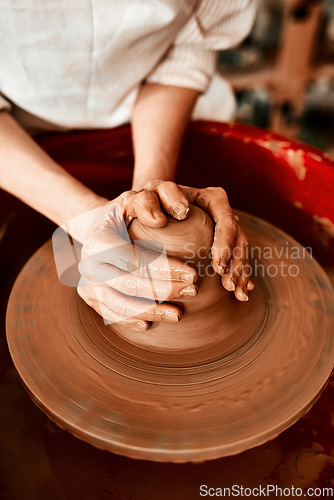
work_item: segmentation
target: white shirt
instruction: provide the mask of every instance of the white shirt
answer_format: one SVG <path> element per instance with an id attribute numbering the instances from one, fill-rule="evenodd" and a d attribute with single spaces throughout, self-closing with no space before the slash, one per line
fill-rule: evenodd
<path id="1" fill-rule="evenodd" d="M 24 126 L 33 127 L 35 120 L 41 128 L 93 128 L 114 127 L 130 121 L 132 108 L 140 85 L 145 79 L 151 82 L 192 88 L 204 93 L 215 70 L 215 51 L 235 46 L 248 34 L 254 17 L 254 0 L 4 0 L 0 0 L 0 108 L 10 108 Z"/>

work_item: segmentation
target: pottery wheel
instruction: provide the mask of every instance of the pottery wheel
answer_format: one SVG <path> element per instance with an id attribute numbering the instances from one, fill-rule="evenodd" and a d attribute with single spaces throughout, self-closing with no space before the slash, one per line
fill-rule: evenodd
<path id="1" fill-rule="evenodd" d="M 219 343 L 188 352 L 160 353 L 133 345 L 118 335 L 90 308 L 79 298 L 75 289 L 61 285 L 56 274 L 51 242 L 46 243 L 27 263 L 15 283 L 9 302 L 7 317 L 8 343 L 13 360 L 25 387 L 38 406 L 61 427 L 89 443 L 98 447 L 135 458 L 178 462 L 207 460 L 237 453 L 273 438 L 297 420 L 316 400 L 331 372 L 334 362 L 334 308 L 333 291 L 325 273 L 312 257 L 303 254 L 302 247 L 290 237 L 270 224 L 245 214 L 239 214 L 241 223 L 249 239 L 250 246 L 278 249 L 275 258 L 257 260 L 265 269 L 282 261 L 286 266 L 295 265 L 299 267 L 299 275 L 282 277 L 272 272 L 255 278 L 256 287 L 248 303 L 236 303 L 241 315 L 256 308 L 259 301 L 265 304 L 259 323 L 248 325 L 247 343 L 225 356 Z M 282 248 L 298 248 L 304 257 L 296 258 L 285 251 L 280 254 Z M 238 322 L 237 310 L 233 321 Z"/>

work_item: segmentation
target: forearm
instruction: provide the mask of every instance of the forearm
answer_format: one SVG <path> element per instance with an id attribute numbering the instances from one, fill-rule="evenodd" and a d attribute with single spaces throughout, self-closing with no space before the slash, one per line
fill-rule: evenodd
<path id="1" fill-rule="evenodd" d="M 18 198 L 59 225 L 80 214 L 102 205 L 105 201 L 69 174 L 48 156 L 17 123 L 7 112 L 0 112 L 0 187 Z"/>
<path id="2" fill-rule="evenodd" d="M 174 178 L 176 166 L 184 133 L 194 105 L 198 96 L 198 92 L 192 89 L 152 84 L 144 84 L 140 92 L 133 111 L 132 127 L 135 162 L 133 181 L 133 189 L 140 189 L 149 181 L 156 179 L 170 180 Z"/>

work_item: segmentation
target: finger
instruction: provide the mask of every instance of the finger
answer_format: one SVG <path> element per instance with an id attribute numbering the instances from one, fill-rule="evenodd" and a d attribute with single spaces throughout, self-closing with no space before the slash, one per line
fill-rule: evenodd
<path id="1" fill-rule="evenodd" d="M 166 280 L 152 279 L 152 275 L 146 278 L 140 278 L 134 274 L 129 273 L 109 264 L 98 264 L 94 270 L 94 275 L 86 275 L 84 269 L 82 276 L 86 281 L 81 280 L 81 286 L 94 286 L 99 284 L 103 284 L 111 287 L 126 295 L 133 296 L 162 301 L 183 298 L 192 297 L 197 294 L 197 287 L 181 281 Z"/>
<path id="2" fill-rule="evenodd" d="M 247 254 L 248 250 L 248 242 L 246 237 L 241 229 L 242 228 L 238 228 L 234 246 L 232 256 L 229 267 L 233 276 L 233 282 L 237 285 L 238 278 L 241 277 L 245 267 L 248 262 Z"/>
<path id="3" fill-rule="evenodd" d="M 237 299 L 242 302 L 247 302 L 249 299 L 248 293 L 245 293 L 243 287 L 244 286 L 241 286 L 237 285 L 234 294 Z M 246 289 L 247 291 L 247 288 Z"/>
<path id="4" fill-rule="evenodd" d="M 246 236 L 243 232 L 239 226 L 236 242 L 235 250 L 240 249 L 240 256 L 238 262 L 239 268 L 237 268 L 235 281 L 236 285 L 235 295 L 238 300 L 243 301 L 248 301 L 249 298 L 248 293 L 248 284 L 250 273 L 249 261 L 248 256 L 248 240 Z M 241 273 L 240 270 L 240 265 L 241 267 Z"/>
<path id="5" fill-rule="evenodd" d="M 227 272 L 221 277 L 221 281 L 224 288 L 228 291 L 234 292 L 236 298 L 241 301 L 248 301 L 249 297 L 248 296 L 248 292 L 254 288 L 254 284 L 248 281 L 248 272 L 242 272 L 241 276 L 235 278 L 232 272 L 228 268 Z M 250 286 L 247 286 L 249 282 Z"/>
<path id="6" fill-rule="evenodd" d="M 247 287 L 248 291 L 252 291 L 255 287 L 255 284 L 250 280 L 248 280 Z"/>
<path id="7" fill-rule="evenodd" d="M 156 321 L 170 323 L 176 323 L 181 319 L 182 313 L 180 309 L 176 305 L 164 303 L 157 304 L 153 301 L 145 299 L 131 297 L 121 293 L 110 287 L 102 285 L 91 288 L 90 297 L 97 298 L 97 300 L 103 304 L 106 304 L 110 313 L 108 317 L 108 311 L 103 311 L 103 318 L 106 314 L 108 320 L 115 321 L 114 317 L 118 318 L 117 321 L 132 319 L 140 319 L 152 322 Z"/>
<path id="8" fill-rule="evenodd" d="M 191 202 L 207 212 L 215 222 L 215 233 L 212 248 L 212 265 L 215 271 L 220 274 L 224 274 L 229 261 L 231 257 L 237 232 L 238 225 L 231 208 L 225 190 L 219 187 L 211 187 L 203 189 L 191 188 L 182 185 L 181 187 Z"/>
<path id="9" fill-rule="evenodd" d="M 226 271 L 226 276 L 222 278 L 222 283 L 225 288 L 230 291 L 235 291 L 236 295 L 239 300 L 248 300 L 248 295 L 247 291 L 253 290 L 254 286 L 245 270 L 240 271 L 240 269 L 249 269 L 248 262 L 247 248 L 248 242 L 246 237 L 238 224 L 239 220 L 238 216 L 234 215 L 229 203 L 226 192 L 221 188 L 210 188 L 202 189 L 190 188 L 186 186 L 180 186 L 187 195 L 191 203 L 195 204 L 207 211 L 216 223 L 214 240 L 212 248 L 212 266 L 217 273 L 222 274 Z M 239 238 L 237 246 L 244 247 L 240 261 L 235 260 L 232 266 L 227 267 L 229 261 L 233 254 L 238 234 Z M 237 284 L 236 277 L 238 277 L 239 281 Z M 235 286 L 240 286 L 237 290 Z"/>
<path id="10" fill-rule="evenodd" d="M 189 210 L 189 201 L 187 197 L 179 186 L 173 182 L 169 181 L 163 181 L 156 185 L 155 189 L 159 197 L 161 204 L 165 211 L 173 217 L 178 220 L 183 220 L 187 217 Z"/>
<path id="11" fill-rule="evenodd" d="M 89 294 L 87 294 L 87 290 L 78 287 L 78 293 L 85 302 L 91 307 L 101 316 L 102 316 L 107 324 L 111 324 L 113 323 L 124 328 L 130 329 L 134 331 L 145 331 L 149 329 L 150 323 L 141 319 L 137 318 L 130 319 L 124 318 L 116 314 L 104 303 L 96 298 L 95 294 L 91 289 Z"/>
<path id="12" fill-rule="evenodd" d="M 154 191 L 143 190 L 139 192 L 135 192 L 128 198 L 125 206 L 127 214 L 131 218 L 137 217 L 141 223 L 150 227 L 164 227 L 167 223 L 167 219 L 161 207 L 158 196 Z"/>
<path id="13" fill-rule="evenodd" d="M 197 281 L 198 276 L 196 270 L 189 265 L 175 258 L 168 258 L 164 252 L 159 255 L 155 252 L 144 250 L 133 244 L 137 268 L 135 274 L 138 276 L 148 276 L 144 272 L 149 273 L 149 276 L 154 279 L 164 280 L 181 281 L 188 283 L 192 285 Z"/>
<path id="14" fill-rule="evenodd" d="M 214 239 L 211 250 L 212 260 L 212 265 L 215 271 L 219 274 L 224 274 L 232 255 L 237 232 L 237 227 L 233 217 L 229 216 L 222 216 L 216 220 Z"/>
<path id="15" fill-rule="evenodd" d="M 235 284 L 233 280 L 233 275 L 229 268 L 227 268 L 225 272 L 221 277 L 221 282 L 223 287 L 228 291 L 234 292 L 235 290 Z"/>
<path id="16" fill-rule="evenodd" d="M 248 264 L 247 264 L 243 266 L 243 267 L 241 275 L 236 279 L 236 285 L 235 296 L 238 300 L 243 301 L 247 301 L 249 300 L 247 283 L 248 283 L 249 273 L 248 268 Z"/>
<path id="17" fill-rule="evenodd" d="M 115 325 L 129 330 L 136 331 L 146 331 L 150 328 L 150 323 L 146 321 L 139 319 L 129 319 L 131 320 L 122 321 L 115 323 Z"/>
<path id="18" fill-rule="evenodd" d="M 224 288 L 228 291 L 236 291 L 236 286 L 233 281 L 231 272 L 230 271 L 228 267 L 227 270 L 225 274 L 221 277 L 221 281 Z M 248 278 L 246 287 L 248 292 L 253 290 L 255 288 L 255 284 Z"/>
<path id="19" fill-rule="evenodd" d="M 94 246 L 88 249 L 84 248 L 83 257 L 79 264 L 79 271 L 82 275 L 91 277 L 99 275 L 97 266 L 101 264 L 109 264 L 124 271 L 134 274 L 139 278 L 146 278 L 149 276 L 154 279 L 182 281 L 193 285 L 197 279 L 197 273 L 192 267 L 179 260 L 172 258 L 168 258 L 162 251 L 160 254 L 142 249 L 138 246 L 126 242 L 121 238 L 109 231 L 104 231 L 104 234 L 100 233 L 94 240 Z"/>
<path id="20" fill-rule="evenodd" d="M 222 283 L 225 288 L 231 291 L 235 291 L 235 295 L 238 300 L 247 301 L 248 297 L 247 285 L 249 276 L 248 253 L 248 240 L 241 229 L 239 227 L 235 241 L 235 245 L 233 249 L 233 254 L 229 264 L 228 271 L 222 279 Z"/>

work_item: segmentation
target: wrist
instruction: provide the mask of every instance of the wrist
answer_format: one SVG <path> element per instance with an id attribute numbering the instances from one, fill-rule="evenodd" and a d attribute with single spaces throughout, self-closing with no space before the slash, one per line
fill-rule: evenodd
<path id="1" fill-rule="evenodd" d="M 82 211 L 79 213 L 85 213 L 92 210 L 105 206 L 110 200 L 104 197 L 98 195 L 94 193 L 91 193 L 87 198 L 85 202 L 82 206 Z"/>
<path id="2" fill-rule="evenodd" d="M 140 159 L 136 159 L 134 169 L 132 189 L 139 190 L 143 188 L 147 183 L 158 179 L 167 181 L 169 180 L 173 180 L 175 176 L 176 165 L 177 161 L 176 157 L 168 156 L 162 152 L 160 152 L 153 155 L 149 158 Z"/>
<path id="3" fill-rule="evenodd" d="M 73 212 L 72 210 L 70 215 L 60 225 L 65 231 L 80 243 L 84 242 L 94 229 L 94 225 L 99 216 L 101 210 L 110 200 L 99 196 L 94 193 L 92 193 L 84 199 L 78 200 L 78 204 Z"/>

